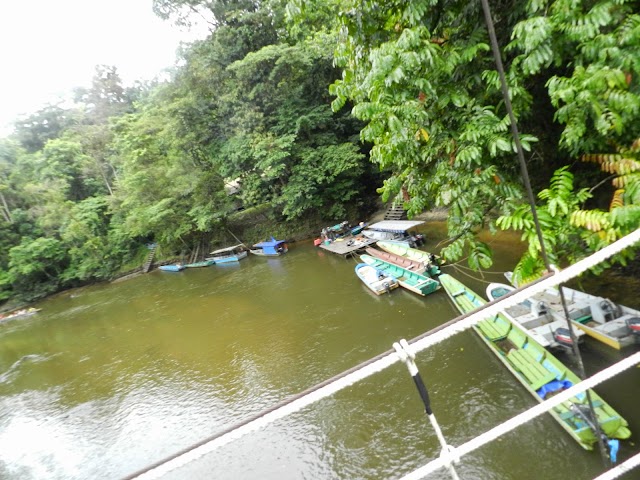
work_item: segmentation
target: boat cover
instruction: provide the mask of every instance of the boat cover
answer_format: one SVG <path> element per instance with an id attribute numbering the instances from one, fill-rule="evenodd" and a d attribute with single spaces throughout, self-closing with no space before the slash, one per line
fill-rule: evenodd
<path id="1" fill-rule="evenodd" d="M 398 221 L 384 220 L 386 221 L 381 221 L 368 226 L 367 230 L 373 230 L 396 233 L 401 233 L 425 223 L 424 221 Z"/>
<path id="2" fill-rule="evenodd" d="M 271 239 L 267 241 L 262 242 L 252 245 L 256 248 L 260 248 L 266 253 L 276 254 L 278 247 L 286 242 L 286 240 L 277 240 L 272 236 Z"/>

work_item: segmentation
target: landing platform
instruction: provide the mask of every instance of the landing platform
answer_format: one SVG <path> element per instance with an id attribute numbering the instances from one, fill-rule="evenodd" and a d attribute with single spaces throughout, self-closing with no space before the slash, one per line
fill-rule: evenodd
<path id="1" fill-rule="evenodd" d="M 318 247 L 335 254 L 341 255 L 345 257 L 350 255 L 354 255 L 358 252 L 365 249 L 369 245 L 375 244 L 377 240 L 359 236 L 360 237 L 347 237 L 347 238 L 334 241 L 327 245 L 323 243 L 317 246 Z"/>

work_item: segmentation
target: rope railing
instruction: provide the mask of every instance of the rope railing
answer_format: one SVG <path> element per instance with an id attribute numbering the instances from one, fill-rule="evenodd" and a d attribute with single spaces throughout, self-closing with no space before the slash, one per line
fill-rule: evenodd
<path id="1" fill-rule="evenodd" d="M 250 433 L 263 428 L 277 420 L 297 412 L 318 401 L 328 397 L 366 378 L 387 368 L 400 360 L 394 350 L 389 350 L 353 368 L 287 399 L 264 411 L 258 413 L 200 442 L 127 476 L 124 480 L 142 479 L 147 480 L 160 478 L 170 472 L 202 457 Z M 564 283 L 581 274 L 605 260 L 640 242 L 640 229 L 639 229 L 586 258 L 565 269 L 527 286 L 513 291 L 471 312 L 455 318 L 444 327 L 439 327 L 408 342 L 416 353 L 431 347 L 475 325 L 479 322 L 527 299 L 535 294 Z"/>
<path id="2" fill-rule="evenodd" d="M 454 449 L 452 456 L 459 458 L 479 448 L 537 417 L 558 405 L 630 368 L 640 364 L 640 351 L 578 383 L 531 408 L 517 415 Z M 440 457 L 420 468 L 401 478 L 401 480 L 419 480 L 441 468 L 449 466 L 446 458 Z"/>
<path id="3" fill-rule="evenodd" d="M 630 471 L 634 468 L 640 466 L 640 452 L 624 462 L 610 469 L 599 476 L 592 480 L 613 480 Z"/>

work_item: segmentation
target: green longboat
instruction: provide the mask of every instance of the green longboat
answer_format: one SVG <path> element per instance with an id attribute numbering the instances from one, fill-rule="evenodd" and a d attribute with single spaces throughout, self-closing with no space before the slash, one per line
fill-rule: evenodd
<path id="1" fill-rule="evenodd" d="M 194 268 L 211 266 L 215 264 L 215 260 L 209 259 L 210 260 L 206 260 L 199 262 L 187 264 L 184 265 L 185 268 Z"/>
<path id="2" fill-rule="evenodd" d="M 411 260 L 417 261 L 424 264 L 426 268 L 426 274 L 433 277 L 441 273 L 439 266 L 442 262 L 441 258 L 433 254 L 414 248 L 409 247 L 406 245 L 399 242 L 387 241 L 379 241 L 375 244 L 383 250 L 387 252 L 405 257 Z"/>
<path id="3" fill-rule="evenodd" d="M 427 276 L 414 272 L 393 264 L 373 257 L 365 254 L 360 256 L 363 262 L 373 266 L 396 278 L 400 286 L 420 295 L 424 296 L 434 292 L 440 288 L 440 284 L 435 280 Z"/>
<path id="4" fill-rule="evenodd" d="M 489 319 L 483 320 L 473 327 L 475 331 L 497 357 L 540 403 L 544 398 L 580 382 L 580 378 L 565 366 L 531 337 L 501 313 Z M 552 416 L 584 449 L 592 450 L 598 440 L 593 428 L 589 425 L 590 417 L 586 395 L 582 392 L 548 411 Z M 628 439 L 631 434 L 627 421 L 623 418 L 596 393 L 590 389 L 589 391 L 601 430 L 609 439 Z M 460 282 L 447 274 L 443 274 L 439 278 L 441 284 L 460 312 L 466 314 L 487 302 Z"/>

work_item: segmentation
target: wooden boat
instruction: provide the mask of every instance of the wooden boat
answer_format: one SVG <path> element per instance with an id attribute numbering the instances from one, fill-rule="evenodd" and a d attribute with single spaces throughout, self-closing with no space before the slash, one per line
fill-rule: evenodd
<path id="1" fill-rule="evenodd" d="M 227 263 L 234 262 L 238 262 L 239 260 L 247 257 L 247 247 L 243 244 L 236 245 L 220 249 L 210 252 L 210 257 L 206 258 L 213 260 L 217 264 Z"/>
<path id="2" fill-rule="evenodd" d="M 175 264 L 173 265 L 163 265 L 158 267 L 160 271 L 161 270 L 164 271 L 177 272 L 181 271 L 185 268 L 184 265 L 180 264 Z"/>
<path id="3" fill-rule="evenodd" d="M 501 313 L 476 324 L 473 329 L 496 356 L 526 389 L 540 402 L 547 396 L 567 388 L 580 381 L 579 377 L 566 367 L 539 344 L 516 323 L 510 321 L 508 317 Z M 594 422 L 590 418 L 586 396 L 582 393 L 548 411 L 555 419 L 584 449 L 591 450 L 598 441 L 595 431 L 589 424 Z M 593 390 L 589 390 L 599 424 L 603 433 L 610 439 L 628 439 L 631 434 L 627 421 L 623 418 Z M 461 313 L 467 313 L 486 303 L 481 297 L 457 280 L 446 273 L 438 278 L 450 298 Z"/>
<path id="4" fill-rule="evenodd" d="M 563 287 L 564 296 L 570 318 L 574 326 L 593 338 L 609 346 L 618 350 L 640 341 L 640 311 L 615 303 L 608 299 L 569 288 Z M 536 295 L 531 300 L 543 303 L 553 317 L 557 319 L 564 319 L 565 315 L 558 289 L 550 289 Z M 512 272 L 508 272 L 504 275 L 510 280 L 512 276 Z"/>
<path id="5" fill-rule="evenodd" d="M 396 278 L 400 286 L 420 295 L 424 296 L 434 292 L 440 288 L 440 284 L 435 280 L 429 277 L 406 269 L 388 262 L 376 258 L 365 254 L 360 256 L 363 262 L 376 268 Z"/>
<path id="6" fill-rule="evenodd" d="M 378 241 L 376 245 L 383 250 L 393 254 L 403 256 L 410 259 L 424 264 L 427 272 L 432 277 L 441 273 L 439 266 L 443 263 L 441 258 L 431 253 L 414 248 L 412 248 L 401 242 L 391 241 Z"/>
<path id="7" fill-rule="evenodd" d="M 206 267 L 214 265 L 216 263 L 211 259 L 205 259 L 204 261 L 187 264 L 184 265 L 185 268 L 191 268 Z"/>
<path id="8" fill-rule="evenodd" d="M 387 273 L 372 266 L 365 263 L 361 263 L 355 266 L 355 272 L 362 282 L 371 290 L 378 295 L 388 293 L 399 286 L 398 281 Z"/>
<path id="9" fill-rule="evenodd" d="M 260 256 L 279 256 L 289 251 L 285 240 L 277 240 L 272 236 L 269 240 L 252 245 L 254 246 L 249 250 L 252 254 Z"/>
<path id="10" fill-rule="evenodd" d="M 426 269 L 425 264 L 405 257 L 370 247 L 367 247 L 365 251 L 371 256 L 385 261 L 420 274 L 424 274 Z"/>
<path id="11" fill-rule="evenodd" d="M 533 338 L 544 348 L 557 348 L 572 349 L 572 340 L 565 317 L 560 318 L 552 313 L 543 301 L 532 298 L 517 305 L 507 308 L 502 312 L 513 322 L 517 322 Z M 500 283 L 490 283 L 485 290 L 488 300 L 495 300 L 515 289 L 512 286 Z M 574 329 L 574 333 L 580 343 L 584 335 L 582 330 Z"/>

